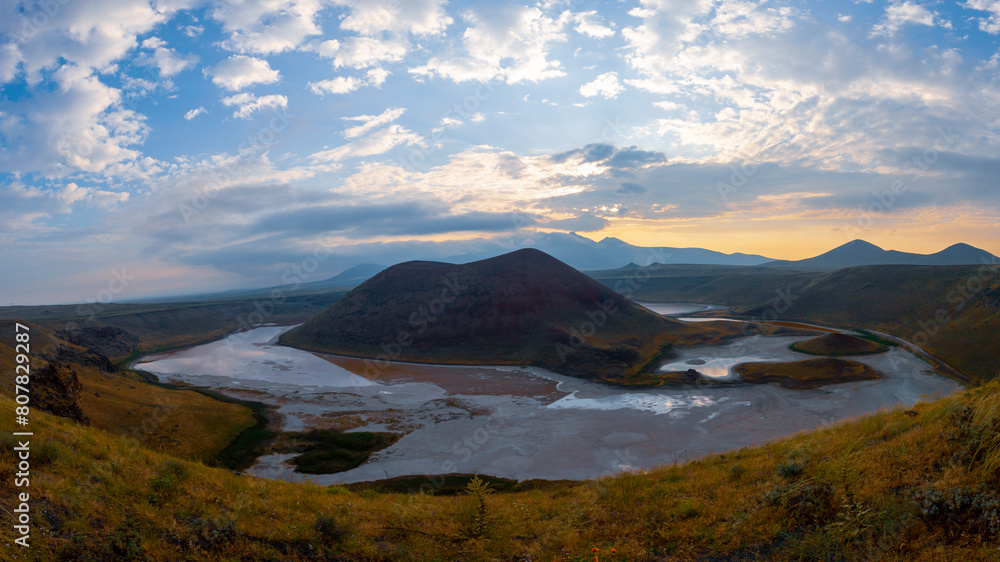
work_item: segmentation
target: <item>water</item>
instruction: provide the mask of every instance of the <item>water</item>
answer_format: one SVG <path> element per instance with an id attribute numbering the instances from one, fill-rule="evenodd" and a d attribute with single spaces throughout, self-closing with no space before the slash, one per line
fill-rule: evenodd
<path id="1" fill-rule="evenodd" d="M 682 314 L 688 314 L 710 310 L 717 308 L 710 305 L 706 305 L 689 303 L 652 303 L 636 302 L 641 306 L 662 315 L 671 316 Z"/>
<path id="2" fill-rule="evenodd" d="M 275 338 L 288 327 L 263 327 L 195 348 L 143 358 L 136 366 L 162 378 L 213 387 L 227 394 L 274 404 L 287 432 L 326 427 L 347 417 L 361 420 L 356 428 L 406 433 L 398 442 L 355 469 L 334 475 L 296 476 L 323 484 L 372 480 L 407 475 L 477 472 L 510 478 L 583 479 L 614 473 L 625 468 L 645 468 L 757 444 L 898 404 L 908 406 L 926 397 L 947 395 L 961 386 L 940 376 L 928 376 L 929 366 L 898 347 L 885 354 L 855 358 L 887 374 L 884 379 L 831 386 L 813 390 L 787 390 L 774 384 L 703 388 L 626 389 L 568 377 L 536 368 L 475 366 L 443 366 L 394 363 L 374 380 L 362 377 L 364 361 L 309 353 L 275 345 Z M 680 356 L 663 367 L 672 370 L 696 369 L 716 378 L 728 378 L 731 365 L 750 360 L 796 360 L 808 357 L 788 350 L 789 344 L 806 338 L 755 336 L 724 345 L 680 349 Z M 286 480 L 294 468 L 285 463 L 289 455 L 264 455 L 249 473 Z"/>

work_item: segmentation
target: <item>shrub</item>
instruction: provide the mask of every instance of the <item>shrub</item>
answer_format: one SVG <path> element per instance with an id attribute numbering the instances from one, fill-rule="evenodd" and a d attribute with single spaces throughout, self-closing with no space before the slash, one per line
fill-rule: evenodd
<path id="1" fill-rule="evenodd" d="M 917 490 L 914 495 L 920 517 L 929 523 L 946 527 L 951 531 L 977 534 L 983 537 L 990 537 L 1000 534 L 1000 496 L 994 491 L 981 484 L 975 487 L 959 487 L 940 490 L 931 484 Z"/>
<path id="2" fill-rule="evenodd" d="M 466 487 L 466 508 L 462 514 L 463 524 L 462 536 L 468 538 L 478 538 L 484 536 L 489 529 L 489 510 L 487 498 L 493 491 L 486 482 L 475 475 L 473 479 L 469 481 Z"/>
<path id="3" fill-rule="evenodd" d="M 340 543 L 347 539 L 350 535 L 350 528 L 348 524 L 336 517 L 324 514 L 319 514 L 313 527 L 317 535 L 322 542 L 335 544 Z"/>
<path id="4" fill-rule="evenodd" d="M 31 455 L 37 466 L 43 466 L 48 465 L 56 461 L 60 455 L 60 450 L 58 445 L 51 441 L 44 440 L 32 444 Z"/>
<path id="5" fill-rule="evenodd" d="M 735 480 L 740 480 L 746 471 L 745 467 L 740 463 L 736 463 L 730 467 L 730 476 Z"/>
<path id="6" fill-rule="evenodd" d="M 821 480 L 809 478 L 780 485 L 765 494 L 763 499 L 766 503 L 780 507 L 786 510 L 791 516 L 800 521 L 810 523 L 822 521 L 833 513 L 833 490 L 829 484 Z"/>
<path id="7" fill-rule="evenodd" d="M 778 465 L 777 470 L 780 475 L 786 478 L 793 478 L 799 476 L 804 472 L 807 462 L 805 453 L 801 451 L 796 451 L 787 457 L 784 463 Z"/>
<path id="8" fill-rule="evenodd" d="M 190 520 L 190 527 L 193 538 L 192 542 L 200 548 L 206 550 L 220 549 L 236 540 L 238 533 L 234 521 L 227 519 L 222 520 L 209 517 L 204 518 L 199 517 Z"/>

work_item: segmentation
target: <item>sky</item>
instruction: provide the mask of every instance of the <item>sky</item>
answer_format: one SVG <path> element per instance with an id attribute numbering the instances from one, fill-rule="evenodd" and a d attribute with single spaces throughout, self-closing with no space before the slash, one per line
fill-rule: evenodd
<path id="1" fill-rule="evenodd" d="M 1000 196 L 1000 0 L 934 1 L 812 1 L 661 0 L 502 2 L 423 0 L 49 0 L 0 2 L 0 302 L 22 304 L 122 300 L 150 295 L 277 285 L 290 268 L 307 263 L 317 280 L 357 264 L 445 258 L 486 246 L 515 249 L 540 233 L 574 233 L 595 240 L 613 236 L 635 245 L 693 247 L 801 260 L 860 237 L 888 249 L 930 254 L 960 241 L 1000 254 Z"/>

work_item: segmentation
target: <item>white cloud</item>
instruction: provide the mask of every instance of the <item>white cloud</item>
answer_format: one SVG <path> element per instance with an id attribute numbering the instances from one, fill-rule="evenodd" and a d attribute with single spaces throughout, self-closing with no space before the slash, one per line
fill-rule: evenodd
<path id="1" fill-rule="evenodd" d="M 407 52 L 407 44 L 399 40 L 384 40 L 373 37 L 358 36 L 346 38 L 342 41 L 334 40 L 328 40 L 319 45 L 316 49 L 320 56 L 334 59 L 334 66 L 338 68 L 346 66 L 360 69 L 369 67 L 386 62 L 397 62 L 403 59 Z"/>
<path id="2" fill-rule="evenodd" d="M 130 147 L 142 143 L 148 133 L 144 116 L 121 106 L 121 92 L 102 83 L 86 69 L 65 64 L 53 73 L 56 89 L 37 91 L 30 100 L 9 107 L 0 116 L 0 135 L 5 141 L 0 147 L 0 170 L 12 172 L 42 171 L 48 176 L 62 176 L 77 171 L 104 173 L 116 166 L 123 176 L 144 173 L 143 169 L 153 165 L 151 160 L 141 158 L 141 154 Z"/>
<path id="3" fill-rule="evenodd" d="M 619 94 L 623 92 L 624 88 L 619 81 L 616 72 L 609 72 L 600 75 L 594 80 L 579 87 L 579 93 L 585 97 L 592 97 L 600 95 L 607 99 L 615 98 Z"/>
<path id="4" fill-rule="evenodd" d="M 374 68 L 367 71 L 364 78 L 359 78 L 351 76 L 339 76 L 332 79 L 324 80 L 317 82 L 310 82 L 309 86 L 312 91 L 318 95 L 323 95 L 324 93 L 341 94 L 347 94 L 366 86 L 381 87 L 390 73 L 384 69 L 378 68 Z"/>
<path id="5" fill-rule="evenodd" d="M 164 5 L 155 7 L 145 2 L 123 2 L 116 0 L 91 0 L 84 2 L 49 2 L 28 0 L 8 5 L 4 10 L 6 15 L 0 19 L 0 36 L 12 38 L 17 46 L 16 52 L 9 51 L 0 57 L 0 79 L 10 80 L 4 59 L 13 54 L 21 65 L 29 84 L 37 84 L 42 78 L 42 70 L 54 68 L 65 62 L 83 69 L 110 70 L 114 63 L 138 45 L 136 37 L 146 33 L 166 21 L 179 6 Z"/>
<path id="6" fill-rule="evenodd" d="M 334 78 L 317 82 L 310 82 L 309 87 L 316 94 L 321 95 L 325 93 L 340 94 L 344 94 L 352 92 L 363 86 L 364 82 L 354 77 L 349 77 L 339 76 Z"/>
<path id="7" fill-rule="evenodd" d="M 880 23 L 874 26 L 874 32 L 888 35 L 892 35 L 906 25 L 942 26 L 950 29 L 952 26 L 950 21 L 941 19 L 940 15 L 927 9 L 924 5 L 908 1 L 901 2 L 897 1 L 887 6 Z"/>
<path id="8" fill-rule="evenodd" d="M 605 25 L 596 11 L 588 11 L 575 14 L 574 19 L 577 25 L 573 28 L 576 32 L 595 38 L 603 38 L 612 36 L 616 33 L 614 29 Z"/>
<path id="9" fill-rule="evenodd" d="M 994 35 L 1000 33 L 1000 0 L 969 0 L 963 5 L 970 9 L 989 12 L 989 17 L 979 18 L 979 28 L 983 31 Z"/>
<path id="10" fill-rule="evenodd" d="M 416 35 L 439 35 L 444 33 L 446 28 L 454 22 L 444 9 L 445 0 L 333 0 L 336 5 L 347 7 L 349 12 L 341 21 L 340 26 L 342 30 L 352 31 L 366 35 L 375 35 L 382 32 L 409 33 Z"/>
<path id="11" fill-rule="evenodd" d="M 568 40 L 564 31 L 572 16 L 567 10 L 557 17 L 548 16 L 537 7 L 481 5 L 466 12 L 463 16 L 469 25 L 461 37 L 466 56 L 444 58 L 434 57 L 427 61 L 425 65 L 410 69 L 411 73 L 429 76 L 437 75 L 459 82 L 474 80 L 485 81 L 501 78 L 510 84 L 522 82 L 533 82 L 565 75 L 560 62 L 548 59 L 551 44 Z"/>
<path id="12" fill-rule="evenodd" d="M 135 60 L 135 64 L 146 66 L 153 66 L 159 69 L 160 77 L 169 78 L 188 68 L 193 67 L 200 59 L 194 55 L 180 55 L 172 49 L 165 47 L 166 43 L 158 38 L 152 37 L 143 42 L 142 48 L 154 50 L 152 54 L 142 52 Z"/>
<path id="13" fill-rule="evenodd" d="M 486 115 L 480 112 L 478 112 L 471 115 L 470 120 L 473 122 L 478 123 L 482 122 L 486 120 Z"/>
<path id="14" fill-rule="evenodd" d="M 207 113 L 207 110 L 203 107 L 197 107 L 199 108 L 192 109 L 185 113 L 184 118 L 186 120 L 193 120 L 198 116 Z"/>
<path id="15" fill-rule="evenodd" d="M 181 28 L 185 35 L 192 38 L 200 36 L 204 31 L 204 27 L 200 26 L 190 25 Z"/>
<path id="16" fill-rule="evenodd" d="M 386 109 L 382 114 L 376 116 L 368 115 L 363 115 L 351 117 L 344 117 L 343 120 L 363 122 L 362 124 L 344 130 L 343 133 L 346 138 L 355 138 L 363 135 L 367 133 L 371 130 L 385 124 L 395 121 L 405 113 L 406 109 L 399 107 Z"/>
<path id="17" fill-rule="evenodd" d="M 255 112 L 268 108 L 272 108 L 287 107 L 288 103 L 287 97 L 282 95 L 268 95 L 258 98 L 252 94 L 248 93 L 241 93 L 229 97 L 223 98 L 222 103 L 227 106 L 238 106 L 238 108 L 233 114 L 233 118 L 244 119 L 249 119 Z"/>
<path id="18" fill-rule="evenodd" d="M 421 136 L 397 124 L 392 124 L 359 139 L 342 146 L 318 152 L 311 155 L 310 159 L 315 162 L 336 162 L 351 157 L 362 157 L 382 154 L 397 146 L 419 144 L 423 141 Z"/>
<path id="19" fill-rule="evenodd" d="M 439 125 L 444 128 L 452 128 L 460 126 L 464 123 L 462 120 L 450 117 L 443 117 Z"/>
<path id="20" fill-rule="evenodd" d="M 221 62 L 213 68 L 204 70 L 205 75 L 211 77 L 212 82 L 219 86 L 232 91 L 237 91 L 254 84 L 269 84 L 277 82 L 280 78 L 279 71 L 272 69 L 266 60 L 242 55 L 235 55 Z"/>
<path id="21" fill-rule="evenodd" d="M 222 23 L 223 30 L 229 34 L 229 38 L 222 42 L 222 47 L 233 51 L 266 54 L 278 53 L 294 49 L 300 46 L 306 38 L 320 34 L 322 31 L 316 21 L 318 14 L 324 7 L 322 0 L 234 0 L 215 2 L 211 14 L 213 18 Z"/>

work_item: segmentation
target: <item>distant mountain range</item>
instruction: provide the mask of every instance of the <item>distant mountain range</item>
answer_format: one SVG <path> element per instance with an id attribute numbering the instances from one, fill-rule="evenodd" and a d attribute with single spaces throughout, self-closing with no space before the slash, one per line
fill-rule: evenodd
<path id="1" fill-rule="evenodd" d="M 780 260 L 768 262 L 764 266 L 831 269 L 869 265 L 975 265 L 1000 263 L 1000 259 L 988 252 L 963 243 L 953 245 L 939 252 L 931 254 L 917 254 L 884 249 L 862 240 L 855 240 L 815 257 L 796 261 Z"/>
<path id="2" fill-rule="evenodd" d="M 534 234 L 530 240 L 522 241 L 522 247 L 530 247 L 546 253 L 579 270 L 594 270 L 618 268 L 631 263 L 646 265 L 651 263 L 676 264 L 740 265 L 760 265 L 774 260 L 764 256 L 739 253 L 728 254 L 721 252 L 699 248 L 653 247 L 634 246 L 614 237 L 608 237 L 596 242 L 575 233 L 539 233 Z M 499 252 L 479 251 L 479 252 L 450 256 L 443 261 L 462 263 L 495 257 Z M 510 248 L 500 253 L 517 249 Z"/>

